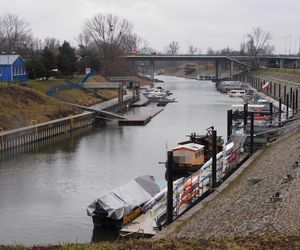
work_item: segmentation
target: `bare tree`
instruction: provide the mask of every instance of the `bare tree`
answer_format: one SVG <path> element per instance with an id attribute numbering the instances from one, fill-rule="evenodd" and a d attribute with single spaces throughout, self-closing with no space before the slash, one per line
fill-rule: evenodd
<path id="1" fill-rule="evenodd" d="M 137 36 L 133 34 L 133 26 L 130 22 L 125 19 L 121 19 L 117 16 L 110 14 L 97 14 L 92 18 L 88 20 L 84 23 L 83 30 L 83 36 L 91 42 L 95 43 L 101 50 L 106 50 L 107 46 L 112 45 L 117 48 L 122 52 L 127 53 L 129 49 L 128 46 L 128 42 L 136 40 Z"/>
<path id="2" fill-rule="evenodd" d="M 17 15 L 9 13 L 7 13 L 0 17 L 0 50 L 9 53 L 13 52 L 13 51 L 18 53 L 26 48 L 26 46 L 32 42 L 32 36 L 31 29 L 29 23 L 28 23 Z"/>
<path id="3" fill-rule="evenodd" d="M 208 48 L 206 53 L 208 54 L 206 55 L 214 55 L 217 53 L 210 47 Z"/>
<path id="4" fill-rule="evenodd" d="M 179 43 L 176 41 L 171 41 L 165 48 L 165 50 L 166 54 L 170 55 L 174 55 L 178 54 L 179 50 L 180 46 L 179 48 Z"/>
<path id="5" fill-rule="evenodd" d="M 240 52 L 239 50 L 240 55 L 245 55 L 246 53 L 246 48 L 247 46 L 245 42 L 242 42 L 240 45 Z"/>
<path id="6" fill-rule="evenodd" d="M 258 66 L 258 62 L 257 57 L 259 54 L 264 53 L 267 51 L 269 52 L 270 50 L 270 46 L 268 43 L 271 39 L 272 38 L 271 33 L 263 30 L 259 27 L 255 27 L 257 28 L 253 28 L 252 33 L 247 34 L 248 38 L 247 47 L 248 53 L 254 57 L 254 65 L 252 66 L 256 67 Z"/>
<path id="7" fill-rule="evenodd" d="M 44 47 L 46 47 L 55 55 L 53 56 L 58 56 L 59 52 L 60 42 L 59 40 L 53 37 L 47 37 L 46 39 L 45 37 L 44 43 Z"/>
<path id="8" fill-rule="evenodd" d="M 93 17 L 85 22 L 83 26 L 83 30 L 78 39 L 85 43 L 86 46 L 92 46 L 97 48 L 101 56 L 103 56 L 106 68 L 108 74 L 112 73 L 117 56 L 126 53 L 132 52 L 133 49 L 136 49 L 140 41 L 137 35 L 133 33 L 133 24 L 128 21 L 129 20 L 118 18 L 120 17 L 110 14 L 98 14 Z"/>
<path id="9" fill-rule="evenodd" d="M 187 53 L 191 55 L 197 54 L 198 50 L 198 48 L 197 47 L 193 45 L 189 45 Z"/>

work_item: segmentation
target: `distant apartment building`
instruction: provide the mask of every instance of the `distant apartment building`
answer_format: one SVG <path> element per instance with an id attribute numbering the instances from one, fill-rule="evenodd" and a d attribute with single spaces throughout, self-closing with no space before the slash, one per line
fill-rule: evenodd
<path id="1" fill-rule="evenodd" d="M 0 82 L 10 82 L 25 81 L 28 79 L 27 74 L 25 70 L 25 63 L 23 59 L 18 55 L 0 55 Z"/>

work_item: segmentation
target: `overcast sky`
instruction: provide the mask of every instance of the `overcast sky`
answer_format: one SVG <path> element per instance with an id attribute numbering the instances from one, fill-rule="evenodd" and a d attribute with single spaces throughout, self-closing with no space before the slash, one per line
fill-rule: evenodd
<path id="1" fill-rule="evenodd" d="M 75 39 L 81 31 L 83 22 L 98 13 L 110 13 L 118 15 L 134 23 L 134 30 L 139 36 L 148 41 L 150 47 L 160 51 L 172 40 L 179 41 L 181 53 L 186 53 L 188 45 L 192 44 L 200 48 L 205 52 L 210 45 L 214 49 L 221 49 L 227 46 L 238 50 L 240 44 L 253 27 L 258 27 L 271 32 L 273 38 L 271 42 L 276 48 L 276 53 L 294 52 L 299 50 L 300 24 L 300 0 L 294 0 L 8 0 L 0 0 L 0 14 L 8 13 L 15 13 L 30 23 L 34 35 L 39 38 L 55 37 L 62 41 L 67 40 L 76 45 Z"/>

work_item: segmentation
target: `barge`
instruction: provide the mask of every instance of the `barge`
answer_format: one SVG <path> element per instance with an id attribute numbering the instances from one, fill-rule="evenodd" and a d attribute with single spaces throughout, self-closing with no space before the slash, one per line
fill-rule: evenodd
<path id="1" fill-rule="evenodd" d="M 187 174 L 192 173 L 200 169 L 205 163 L 207 161 L 211 158 L 212 154 L 212 133 L 213 127 L 207 129 L 207 135 L 196 135 L 196 133 L 192 133 L 189 137 L 189 140 L 178 143 L 178 146 L 172 149 L 173 153 L 173 172 L 176 174 Z M 217 136 L 217 154 L 223 150 L 223 144 L 224 142 L 221 136 Z"/>

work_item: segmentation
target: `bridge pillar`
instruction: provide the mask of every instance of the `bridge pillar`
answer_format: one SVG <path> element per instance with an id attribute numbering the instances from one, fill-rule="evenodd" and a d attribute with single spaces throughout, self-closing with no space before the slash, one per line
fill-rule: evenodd
<path id="1" fill-rule="evenodd" d="M 284 59 L 280 59 L 280 66 L 279 64 L 280 68 L 284 68 Z"/>
<path id="2" fill-rule="evenodd" d="M 221 61 L 217 60 L 216 59 L 215 68 L 216 72 L 215 70 L 216 80 L 217 80 L 221 78 Z"/>
<path id="3" fill-rule="evenodd" d="M 118 96 L 118 102 L 122 102 L 123 100 L 123 85 L 121 84 L 119 85 Z"/>
<path id="4" fill-rule="evenodd" d="M 233 62 L 234 61 L 230 60 L 230 79 L 234 78 L 233 77 Z"/>
<path id="5" fill-rule="evenodd" d="M 154 78 L 155 68 L 155 64 L 154 60 L 151 60 L 150 63 L 150 75 L 152 82 L 151 87 L 154 87 L 155 77 Z"/>

